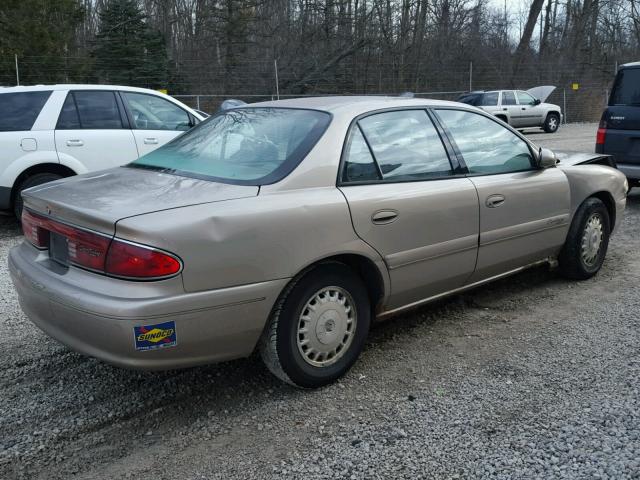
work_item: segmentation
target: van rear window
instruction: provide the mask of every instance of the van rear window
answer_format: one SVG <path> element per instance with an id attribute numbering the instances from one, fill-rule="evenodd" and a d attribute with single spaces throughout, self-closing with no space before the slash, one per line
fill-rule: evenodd
<path id="1" fill-rule="evenodd" d="M 640 68 L 632 68 L 630 69 L 624 69 L 619 71 L 616 77 L 610 99 L 609 105 L 635 105 L 640 106 Z"/>
<path id="2" fill-rule="evenodd" d="M 33 92 L 0 93 L 0 131 L 21 131 L 30 130 L 47 100 L 51 94 L 51 91 L 37 91 Z"/>

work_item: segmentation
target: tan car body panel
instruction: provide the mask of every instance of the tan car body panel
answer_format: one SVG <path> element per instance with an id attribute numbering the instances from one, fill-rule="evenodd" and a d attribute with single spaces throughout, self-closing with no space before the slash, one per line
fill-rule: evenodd
<path id="1" fill-rule="evenodd" d="M 158 282 L 137 282 L 110 278 L 73 267 L 65 270 L 26 242 L 10 251 L 9 266 L 23 309 L 38 326 L 72 348 L 122 366 L 147 369 L 180 367 L 246 356 L 253 351 L 277 299 L 291 279 L 315 263 L 347 254 L 374 266 L 368 275 L 382 292 L 376 311 L 379 318 L 557 256 L 577 207 L 589 196 L 603 192 L 615 201 L 617 224 L 622 217 L 626 197 L 624 174 L 600 165 L 567 166 L 514 174 L 446 178 L 428 181 L 336 187 L 343 145 L 353 119 L 367 112 L 389 109 L 444 106 L 481 112 L 476 108 L 450 102 L 399 98 L 343 97 L 264 102 L 253 106 L 312 108 L 330 112 L 334 118 L 323 136 L 296 169 L 278 183 L 258 187 L 229 185 L 153 172 L 123 168 L 73 178 L 32 189 L 24 193 L 26 207 L 65 221 L 175 253 L 185 264 L 180 276 Z M 145 352 L 133 350 L 133 326 L 174 319 L 178 333 L 177 347 Z M 381 211 L 395 211 L 399 216 L 387 224 L 372 224 L 372 217 Z M 505 197 L 504 205 L 490 210 L 484 200 L 497 193 Z"/>

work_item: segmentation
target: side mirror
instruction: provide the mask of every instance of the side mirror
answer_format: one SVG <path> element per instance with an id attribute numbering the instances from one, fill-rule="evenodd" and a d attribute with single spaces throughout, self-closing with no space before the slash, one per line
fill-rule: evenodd
<path id="1" fill-rule="evenodd" d="M 545 148 L 540 148 L 538 155 L 538 167 L 542 169 L 551 168 L 556 166 L 557 162 L 557 158 L 554 152 L 549 149 Z"/>
<path id="2" fill-rule="evenodd" d="M 540 105 L 542 103 L 541 100 L 536 98 L 534 101 L 534 105 Z"/>

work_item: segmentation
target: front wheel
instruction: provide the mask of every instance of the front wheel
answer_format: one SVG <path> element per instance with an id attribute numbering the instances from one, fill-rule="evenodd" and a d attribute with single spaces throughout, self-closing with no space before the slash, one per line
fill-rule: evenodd
<path id="1" fill-rule="evenodd" d="M 336 380 L 348 371 L 357 359 L 363 347 L 370 326 L 371 312 L 368 294 L 362 281 L 355 272 L 345 265 L 337 263 L 329 263 L 318 266 L 292 282 L 278 300 L 260 344 L 260 354 L 268 369 L 280 379 L 295 386 L 306 388 L 320 387 Z"/>
<path id="2" fill-rule="evenodd" d="M 600 270 L 607 252 L 610 234 L 610 220 L 607 208 L 599 198 L 590 197 L 580 206 L 575 215 L 559 258 L 561 272 L 568 278 L 579 280 L 584 280 L 590 278 Z"/>
<path id="3" fill-rule="evenodd" d="M 560 123 L 560 116 L 556 113 L 549 113 L 546 118 L 544 123 L 543 128 L 546 133 L 553 133 L 557 131 L 559 127 Z"/>

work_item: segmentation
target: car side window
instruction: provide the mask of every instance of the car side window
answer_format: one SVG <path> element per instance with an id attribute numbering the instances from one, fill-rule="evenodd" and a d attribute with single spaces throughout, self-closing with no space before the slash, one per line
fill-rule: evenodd
<path id="1" fill-rule="evenodd" d="M 482 99 L 480 103 L 480 106 L 497 106 L 498 102 L 498 92 L 490 92 L 482 95 Z"/>
<path id="2" fill-rule="evenodd" d="M 534 160 L 527 143 L 508 129 L 483 115 L 474 112 L 457 110 L 442 109 L 436 111 L 438 116 L 452 137 L 466 164 L 470 174 L 493 174 L 506 173 L 530 170 L 534 168 Z"/>
<path id="3" fill-rule="evenodd" d="M 44 106 L 51 94 L 51 91 L 37 91 L 33 92 L 24 92 L 4 93 L 0 94 L 0 125 L 0 132 L 19 131 L 26 131 L 31 129 Z"/>
<path id="4" fill-rule="evenodd" d="M 74 98 L 72 93 L 69 93 L 66 98 L 61 111 L 57 124 L 56 129 L 80 129 L 81 127 L 79 117 Z"/>
<path id="5" fill-rule="evenodd" d="M 521 105 L 535 105 L 535 99 L 529 94 L 525 92 L 519 91 L 517 93 L 518 103 Z"/>
<path id="6" fill-rule="evenodd" d="M 424 110 L 405 110 L 388 112 L 371 115 L 361 119 L 358 123 L 372 151 L 375 160 L 378 164 L 383 177 L 383 181 L 397 181 L 418 180 L 442 176 L 448 176 L 453 174 L 447 153 L 441 140 L 433 124 Z"/>
<path id="7" fill-rule="evenodd" d="M 114 92 L 110 91 L 75 91 L 68 94 L 58 120 L 57 129 L 120 129 L 124 128 Z"/>
<path id="8" fill-rule="evenodd" d="M 367 144 L 358 125 L 355 125 L 352 130 L 345 151 L 345 158 L 342 175 L 342 181 L 347 183 L 350 182 L 375 181 L 382 180 L 378 168 Z"/>
<path id="9" fill-rule="evenodd" d="M 134 124 L 134 128 L 146 130 L 170 130 L 187 131 L 191 126 L 191 119 L 186 111 L 167 100 L 153 95 L 130 92 L 122 92 L 123 96 L 129 107 L 133 116 Z"/>
<path id="10" fill-rule="evenodd" d="M 516 101 L 514 93 L 511 91 L 503 91 L 502 94 L 502 105 L 516 105 Z"/>

